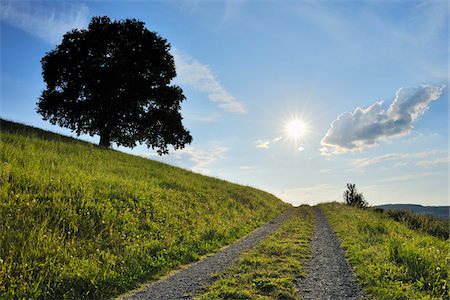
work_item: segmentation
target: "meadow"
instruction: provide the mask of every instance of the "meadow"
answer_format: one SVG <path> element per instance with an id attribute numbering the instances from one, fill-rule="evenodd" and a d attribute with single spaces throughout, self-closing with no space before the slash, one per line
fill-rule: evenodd
<path id="1" fill-rule="evenodd" d="M 328 203 L 319 206 L 323 211 L 341 241 L 351 265 L 354 269 L 358 281 L 371 296 L 376 299 L 450 299 L 449 282 L 450 245 L 448 239 L 427 233 L 426 222 L 422 224 L 420 228 L 412 229 L 408 220 L 397 221 L 387 214 L 368 209 L 361 209 L 337 203 Z M 429 231 L 433 232 L 434 225 L 432 224 Z"/>
<path id="2" fill-rule="evenodd" d="M 315 223 L 315 214 L 314 209 L 308 206 L 296 207 L 290 216 L 277 230 L 261 243 L 254 248 L 244 253 L 235 264 L 223 273 L 217 274 L 214 283 L 206 287 L 196 296 L 195 300 L 212 299 L 299 299 L 295 287 L 295 282 L 299 276 L 304 275 L 303 266 L 310 255 L 310 243 Z"/>
<path id="3" fill-rule="evenodd" d="M 108 298 L 133 288 L 145 281 L 157 278 L 181 265 L 194 261 L 203 255 L 214 252 L 239 238 L 288 209 L 290 205 L 263 191 L 196 174 L 189 171 L 139 157 L 130 155 L 11 122 L 1 120 L 0 125 L 0 298 L 96 299 Z"/>

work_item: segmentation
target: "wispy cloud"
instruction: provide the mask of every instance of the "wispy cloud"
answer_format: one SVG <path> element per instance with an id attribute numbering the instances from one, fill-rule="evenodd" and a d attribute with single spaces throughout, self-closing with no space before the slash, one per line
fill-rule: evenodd
<path id="1" fill-rule="evenodd" d="M 255 167 L 253 166 L 240 166 L 239 169 L 245 171 L 251 171 L 255 170 Z"/>
<path id="2" fill-rule="evenodd" d="M 352 162 L 357 167 L 365 167 L 389 161 L 397 161 L 396 163 L 400 165 L 404 165 L 407 163 L 403 160 L 423 158 L 431 156 L 437 154 L 446 152 L 442 150 L 433 150 L 431 151 L 427 151 L 412 153 L 392 153 L 386 154 L 379 156 L 368 158 L 357 159 Z"/>
<path id="3" fill-rule="evenodd" d="M 270 148 L 271 145 L 283 139 L 281 138 L 283 137 L 278 137 L 273 139 L 257 140 L 255 143 L 257 148 Z M 300 148 L 299 151 L 301 151 Z"/>
<path id="4" fill-rule="evenodd" d="M 416 87 L 400 88 L 397 92 L 394 100 L 386 112 L 382 107 L 382 101 L 379 101 L 366 108 L 358 108 L 353 112 L 347 112 L 342 114 L 332 123 L 330 128 L 321 141 L 321 154 L 326 155 L 344 153 L 349 151 L 362 150 L 368 147 L 375 146 L 380 141 L 409 134 L 415 123 L 425 112 L 428 108 L 431 102 L 438 99 L 442 94 L 445 86 L 439 87 L 428 85 L 423 85 Z"/>
<path id="5" fill-rule="evenodd" d="M 334 52 L 344 48 L 346 52 L 355 51 L 352 59 L 354 63 L 364 63 L 368 57 L 375 57 L 385 62 L 390 62 L 417 73 L 417 78 L 432 78 L 438 81 L 446 82 L 448 75 L 447 65 L 441 63 L 441 58 L 433 55 L 423 58 L 424 53 L 435 53 L 436 44 L 438 49 L 446 46 L 446 41 L 441 37 L 447 35 L 448 27 L 448 3 L 444 1 L 414 1 L 404 12 L 414 17 L 408 18 L 408 22 L 404 22 L 404 18 L 389 18 L 389 8 L 381 1 L 360 1 L 360 5 L 365 8 L 357 14 L 353 14 L 351 19 L 343 10 L 336 10 L 326 1 L 292 1 L 292 3 L 288 2 L 292 11 L 297 13 L 302 20 L 312 28 L 318 29 L 318 33 L 325 32 L 335 43 Z M 364 47 L 363 56 L 356 52 Z M 380 13 L 383 9 L 387 13 Z M 355 22 L 359 25 L 354 26 Z"/>
<path id="6" fill-rule="evenodd" d="M 426 173 L 412 174 L 408 174 L 397 176 L 385 178 L 381 180 L 377 181 L 380 183 L 388 183 L 404 181 L 410 181 L 416 179 L 438 175 L 441 173 L 437 173 L 433 172 L 434 173 Z"/>
<path id="7" fill-rule="evenodd" d="M 177 49 L 173 49 L 171 52 L 174 57 L 176 66 L 177 76 L 181 83 L 189 85 L 199 92 L 207 94 L 209 100 L 213 102 L 217 103 L 218 107 L 225 111 L 235 113 L 239 113 L 241 114 L 246 112 L 244 105 L 228 92 L 219 82 L 211 70 L 209 66 L 201 63 L 192 57 L 184 53 Z"/>
<path id="8" fill-rule="evenodd" d="M 254 143 L 256 143 L 256 147 L 259 148 L 265 148 L 265 149 L 269 148 L 271 142 L 269 141 L 271 140 L 259 140 Z"/>
<path id="9" fill-rule="evenodd" d="M 449 161 L 449 157 L 443 157 L 439 158 L 431 160 L 424 160 L 417 162 L 416 166 L 427 167 L 433 167 L 437 166 L 448 165 Z"/>
<path id="10" fill-rule="evenodd" d="M 244 3 L 244 1 L 238 0 L 228 0 L 230 1 L 226 1 L 223 3 L 224 7 L 223 14 L 221 22 L 222 24 L 228 22 L 232 21 L 234 19 L 238 16 L 239 16 L 241 10 Z"/>
<path id="11" fill-rule="evenodd" d="M 197 172 L 207 175 L 211 172 L 208 167 L 216 161 L 225 158 L 224 154 L 228 149 L 224 147 L 219 146 L 213 147 L 206 149 L 201 149 L 191 146 L 189 146 L 183 149 L 177 150 L 172 152 L 168 155 L 160 157 L 156 152 L 149 152 L 141 153 L 140 156 L 147 158 L 152 159 L 176 165 L 181 167 L 190 169 Z"/>
<path id="12" fill-rule="evenodd" d="M 89 22 L 89 11 L 88 7 L 82 4 L 76 4 L 62 1 L 60 2 L 23 1 L 0 1 L 0 19 L 4 22 L 20 29 L 43 40 L 53 44 L 57 44 L 62 41 L 62 36 L 67 32 L 75 28 L 86 28 Z"/>
<path id="13" fill-rule="evenodd" d="M 202 123 L 211 123 L 216 122 L 220 119 L 220 115 L 215 113 L 206 115 L 207 114 L 190 113 L 186 112 L 184 116 L 184 119 Z"/>
<path id="14" fill-rule="evenodd" d="M 201 169 L 211 164 L 217 160 L 224 158 L 223 154 L 227 151 L 227 148 L 219 146 L 214 147 L 207 149 L 198 149 L 194 147 L 187 147 L 181 150 L 175 151 L 175 155 L 177 159 L 181 159 L 186 156 L 193 165 L 192 169 L 196 170 L 197 169 Z"/>
<path id="15" fill-rule="evenodd" d="M 303 204 L 307 204 L 314 205 L 320 202 L 327 202 L 331 201 L 340 200 L 342 195 L 341 190 L 329 184 L 319 184 L 311 186 L 291 188 L 282 191 L 276 194 L 280 197 L 295 205 Z"/>

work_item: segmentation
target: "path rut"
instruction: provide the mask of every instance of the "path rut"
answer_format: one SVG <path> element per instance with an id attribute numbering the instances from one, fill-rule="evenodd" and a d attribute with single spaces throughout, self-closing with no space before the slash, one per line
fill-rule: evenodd
<path id="1" fill-rule="evenodd" d="M 297 283 L 297 289 L 302 298 L 306 300 L 313 299 L 362 299 L 366 298 L 366 293 L 353 281 L 353 270 L 349 265 L 345 257 L 345 252 L 341 247 L 338 239 L 320 209 L 316 207 L 316 227 L 311 244 L 312 257 L 305 266 L 305 274 L 304 278 L 299 279 Z"/>
<path id="2" fill-rule="evenodd" d="M 192 264 L 185 269 L 180 270 L 133 293 L 133 292 L 118 298 L 127 300 L 148 299 L 156 300 L 175 299 L 190 299 L 200 287 L 208 283 L 212 282 L 211 273 L 223 272 L 229 266 L 239 257 L 244 250 L 250 249 L 274 231 L 293 212 L 292 208 L 272 221 L 256 229 L 248 235 L 229 246 L 222 249 L 213 255 L 200 260 Z"/>

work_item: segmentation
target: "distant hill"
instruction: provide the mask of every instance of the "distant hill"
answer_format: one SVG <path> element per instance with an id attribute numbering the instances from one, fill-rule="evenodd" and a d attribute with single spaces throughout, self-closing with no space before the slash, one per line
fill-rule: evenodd
<path id="1" fill-rule="evenodd" d="M 375 207 L 386 209 L 390 209 L 405 210 L 413 212 L 419 214 L 428 214 L 433 216 L 436 217 L 447 219 L 449 219 L 449 216 L 450 206 L 425 206 L 414 204 L 388 204 L 384 205 L 380 205 Z"/>

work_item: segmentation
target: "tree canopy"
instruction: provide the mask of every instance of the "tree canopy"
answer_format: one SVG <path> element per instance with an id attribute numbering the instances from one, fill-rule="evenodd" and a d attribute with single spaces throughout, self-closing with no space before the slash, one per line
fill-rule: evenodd
<path id="1" fill-rule="evenodd" d="M 52 123 L 69 128 L 79 134 L 100 135 L 100 145 L 110 147 L 112 143 L 128 147 L 135 147 L 139 142 L 157 150 L 160 155 L 168 153 L 168 145 L 172 145 L 176 150 L 193 141 L 190 133 L 183 127 L 180 106 L 185 97 L 181 88 L 169 83 L 176 75 L 174 59 L 170 52 L 170 44 L 156 33 L 145 28 L 143 22 L 133 19 L 128 19 L 121 21 L 111 21 L 109 17 L 93 17 L 87 29 L 75 29 L 65 34 L 60 45 L 45 55 L 41 61 L 46 88 L 42 93 L 37 104 L 37 112 Z"/>

